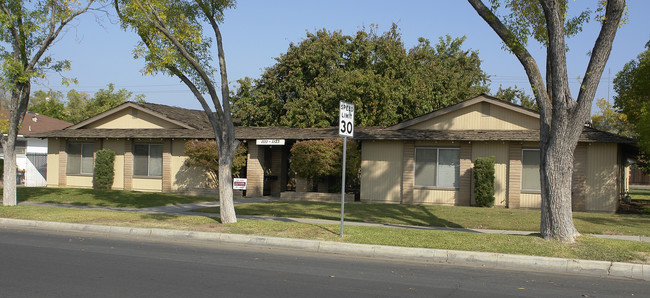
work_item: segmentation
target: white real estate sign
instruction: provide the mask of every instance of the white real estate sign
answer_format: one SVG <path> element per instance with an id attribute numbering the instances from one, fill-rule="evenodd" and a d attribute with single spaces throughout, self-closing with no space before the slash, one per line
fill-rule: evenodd
<path id="1" fill-rule="evenodd" d="M 339 125 L 339 135 L 346 137 L 353 137 L 354 131 L 354 104 L 343 101 L 340 101 Z"/>
<path id="2" fill-rule="evenodd" d="M 245 178 L 233 178 L 233 189 L 236 190 L 246 190 L 247 186 L 247 179 Z"/>

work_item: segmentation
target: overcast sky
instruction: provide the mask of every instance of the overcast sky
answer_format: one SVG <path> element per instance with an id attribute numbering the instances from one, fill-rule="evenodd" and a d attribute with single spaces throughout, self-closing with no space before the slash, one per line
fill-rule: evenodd
<path id="1" fill-rule="evenodd" d="M 478 15 L 466 1 L 431 1 L 340 0 L 320 1 L 282 0 L 274 1 L 245 1 L 241 0 L 235 9 L 226 12 L 225 22 L 221 25 L 229 78 L 232 87 L 237 79 L 247 76 L 257 79 L 265 68 L 273 65 L 276 57 L 285 52 L 291 42 L 297 43 L 305 38 L 305 33 L 324 28 L 330 31 L 341 30 L 344 34 L 351 35 L 365 26 L 377 25 L 380 33 L 387 31 L 393 22 L 398 25 L 406 48 L 414 47 L 419 37 L 428 38 L 434 45 L 440 36 L 448 34 L 454 37 L 467 36 L 463 49 L 477 50 L 482 61 L 482 69 L 491 76 L 491 87 L 495 92 L 501 84 L 505 87 L 516 85 L 531 90 L 522 67 L 513 55 L 503 50 L 498 37 Z M 179 80 L 162 75 L 144 76 L 140 71 L 144 65 L 144 61 L 133 59 L 133 49 L 138 40 L 134 32 L 123 32 L 113 15 L 111 22 L 104 18 L 98 22 L 94 16 L 88 15 L 79 19 L 49 51 L 58 59 L 69 59 L 72 63 L 72 70 L 63 74 L 68 77 L 76 77 L 80 84 L 67 87 L 61 86 L 59 74 L 50 74 L 47 79 L 37 82 L 31 90 L 54 90 L 66 92 L 71 89 L 92 94 L 109 83 L 114 83 L 118 89 L 124 88 L 137 94 L 146 94 L 146 101 L 195 109 L 200 109 L 198 102 Z M 629 18 L 628 23 L 619 29 L 610 58 L 604 73 L 596 97 L 613 98 L 614 94 L 611 83 L 617 72 L 629 61 L 636 58 L 650 39 L 650 0 L 628 0 Z M 599 29 L 597 22 L 591 21 L 579 36 L 569 40 L 568 67 L 574 97 L 588 62 L 588 53 L 593 45 Z M 544 52 L 538 44 L 530 44 L 529 48 L 540 66 L 544 64 Z M 597 4 L 595 0 L 569 0 L 570 4 L 580 9 Z"/>

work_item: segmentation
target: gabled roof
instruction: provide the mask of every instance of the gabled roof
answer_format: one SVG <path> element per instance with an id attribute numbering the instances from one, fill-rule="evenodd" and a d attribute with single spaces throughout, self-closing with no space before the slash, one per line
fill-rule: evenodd
<path id="1" fill-rule="evenodd" d="M 479 103 L 485 102 L 527 115 L 539 119 L 540 117 L 539 113 L 533 110 L 527 109 L 515 104 L 507 102 L 485 94 L 481 94 L 481 95 L 435 111 L 429 113 L 407 121 L 388 127 L 389 130 L 400 130 L 435 118 Z"/>
<path id="2" fill-rule="evenodd" d="M 19 135 L 25 135 L 33 133 L 38 133 L 55 130 L 63 129 L 73 124 L 65 121 L 31 112 L 27 112 L 23 119 L 23 123 L 18 132 Z M 5 119 L 9 119 L 10 114 L 10 110 L 0 110 L 0 117 Z"/>
<path id="3" fill-rule="evenodd" d="M 104 112 L 80 122 L 65 129 L 72 130 L 81 129 L 90 124 L 117 113 L 126 109 L 132 108 L 144 113 L 146 113 L 174 124 L 186 129 L 205 129 L 210 127 L 207 117 L 203 111 L 183 109 L 183 108 L 169 106 L 150 103 L 145 103 L 127 102 L 117 107 Z"/>
<path id="4" fill-rule="evenodd" d="M 116 108 L 81 122 L 66 129 L 31 134 L 30 137 L 73 138 L 134 139 L 213 139 L 215 135 L 204 111 L 187 109 L 151 103 L 126 103 Z M 539 119 L 539 115 L 535 112 L 507 102 L 502 101 L 486 95 L 482 95 L 452 106 L 439 110 L 388 128 L 374 127 L 356 127 L 354 139 L 363 140 L 404 140 L 417 141 L 422 140 L 475 141 L 539 141 L 539 130 L 439 130 L 417 129 L 401 129 L 468 106 L 482 102 L 487 102 L 534 117 Z M 177 124 L 184 128 L 164 129 L 80 129 L 85 125 L 129 107 L 137 109 Z M 321 128 L 263 127 L 247 127 L 235 126 L 235 137 L 240 140 L 265 139 L 276 139 L 299 140 L 339 138 L 337 127 Z M 637 142 L 633 139 L 624 137 L 590 128 L 584 127 L 579 142 L 599 142 L 633 144 Z"/>

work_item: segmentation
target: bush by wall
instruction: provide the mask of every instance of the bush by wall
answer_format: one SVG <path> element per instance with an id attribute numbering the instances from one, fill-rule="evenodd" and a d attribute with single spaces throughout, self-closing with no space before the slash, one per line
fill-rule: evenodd
<path id="1" fill-rule="evenodd" d="M 495 190 L 494 182 L 495 178 L 495 160 L 493 156 L 491 157 L 485 157 L 477 158 L 474 164 L 474 169 L 473 173 L 474 179 L 474 189 L 476 205 L 480 207 L 491 207 L 494 205 L 495 197 L 494 198 Z"/>
<path id="2" fill-rule="evenodd" d="M 95 163 L 93 181 L 93 187 L 96 189 L 111 189 L 114 179 L 114 168 L 115 152 L 108 149 L 103 149 L 96 152 L 95 159 Z"/>
<path id="3" fill-rule="evenodd" d="M 338 187 L 340 191 L 340 179 L 342 171 L 342 151 L 343 143 L 342 139 L 327 139 L 325 140 L 313 140 L 296 142 L 291 149 L 291 169 L 295 172 L 297 177 L 312 179 L 316 181 L 331 180 L 336 185 L 338 180 Z M 348 140 L 347 144 L 346 165 L 346 184 L 350 187 L 354 188 L 354 184 L 358 184 L 361 158 L 357 144 L 352 140 Z M 338 188 L 335 186 L 332 190 Z"/>

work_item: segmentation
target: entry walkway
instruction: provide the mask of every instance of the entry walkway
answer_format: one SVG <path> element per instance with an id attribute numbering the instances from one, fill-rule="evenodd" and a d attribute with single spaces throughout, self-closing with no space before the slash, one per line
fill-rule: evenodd
<path id="1" fill-rule="evenodd" d="M 219 217 L 218 213 L 209 213 L 193 212 L 190 210 L 219 206 L 219 201 L 208 201 L 202 202 L 164 206 L 141 208 L 101 207 L 97 206 L 84 206 L 60 204 L 22 202 L 18 205 L 29 205 L 46 206 L 70 208 L 121 211 L 152 213 L 198 216 Z M 402 225 L 396 224 L 376 223 L 345 221 L 344 225 L 351 226 L 362 226 L 428 230 L 453 231 L 477 233 L 517 235 L 528 235 L 538 233 L 530 231 L 500 230 L 477 229 L 463 228 L 455 228 L 428 226 Z M 340 224 L 340 220 L 332 220 L 305 218 L 275 217 L 267 216 L 243 215 L 237 215 L 238 218 L 289 222 L 294 222 L 316 224 Z M 602 238 L 635 241 L 646 242 L 650 242 L 650 237 L 644 236 L 610 235 L 590 234 L 591 236 Z M 266 202 L 279 201 L 281 198 L 273 197 L 256 197 L 252 198 L 242 198 L 233 200 L 235 204 Z"/>

